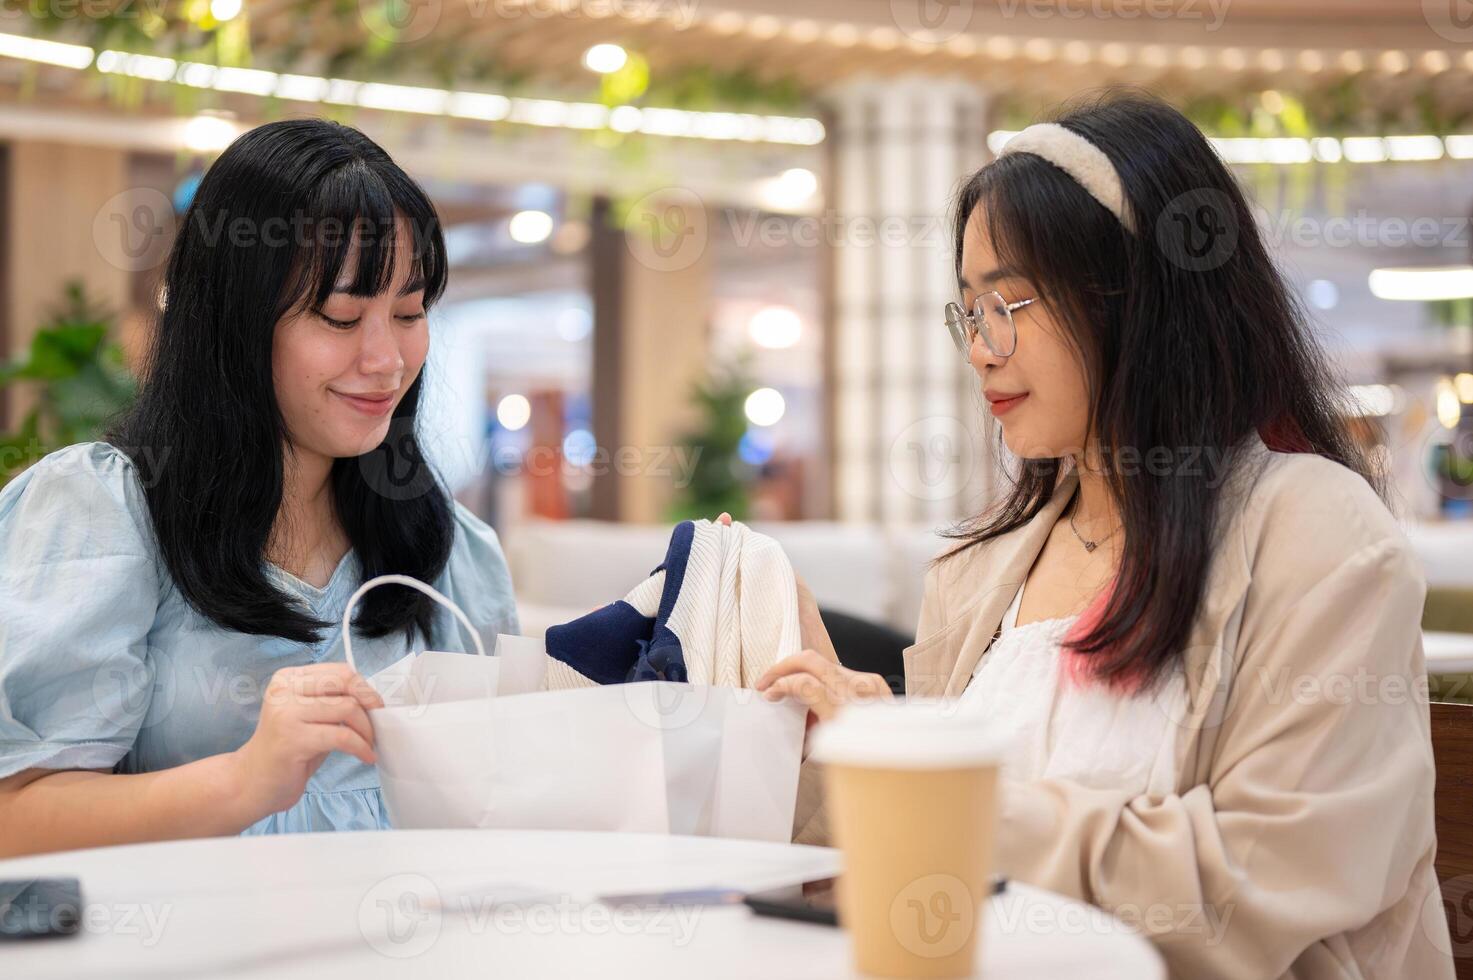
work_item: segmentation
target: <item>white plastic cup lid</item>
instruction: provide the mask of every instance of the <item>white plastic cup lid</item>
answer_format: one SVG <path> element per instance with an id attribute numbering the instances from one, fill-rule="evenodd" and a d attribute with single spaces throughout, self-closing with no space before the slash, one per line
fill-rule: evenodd
<path id="1" fill-rule="evenodd" d="M 995 739 L 978 716 L 959 711 L 955 700 L 910 700 L 895 702 L 863 702 L 844 706 L 833 719 L 819 725 L 814 732 L 810 757 L 820 762 L 863 767 L 918 769 L 943 769 L 1000 764 L 1000 753 Z"/>

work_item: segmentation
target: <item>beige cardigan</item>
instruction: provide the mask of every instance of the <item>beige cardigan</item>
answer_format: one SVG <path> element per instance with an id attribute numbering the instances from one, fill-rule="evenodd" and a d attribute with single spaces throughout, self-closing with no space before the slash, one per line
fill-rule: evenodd
<path id="1" fill-rule="evenodd" d="M 1069 781 L 1004 781 L 995 852 L 998 868 L 1015 878 L 1113 910 L 1156 942 L 1174 977 L 1193 980 L 1373 978 L 1377 980 L 1449 980 L 1454 976 L 1448 932 L 1434 871 L 1433 766 L 1420 623 L 1425 583 L 1401 529 L 1368 485 L 1354 473 L 1321 457 L 1270 453 L 1254 438 L 1235 465 L 1224 491 L 1218 543 L 1203 601 L 1184 656 L 1189 694 L 1175 745 L 1176 792 L 1163 797 L 1085 788 Z M 1053 499 L 1029 524 L 935 566 L 927 576 L 917 643 L 905 651 L 906 692 L 917 697 L 960 694 L 1078 482 L 1066 475 Z M 804 763 L 794 840 L 827 844 L 820 767 Z"/>

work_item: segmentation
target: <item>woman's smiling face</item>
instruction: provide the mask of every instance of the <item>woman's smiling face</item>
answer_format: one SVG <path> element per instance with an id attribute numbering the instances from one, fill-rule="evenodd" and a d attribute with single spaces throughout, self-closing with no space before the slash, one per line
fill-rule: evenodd
<path id="1" fill-rule="evenodd" d="M 1008 304 L 1036 298 L 1040 300 L 1012 312 L 1018 339 L 1013 353 L 1005 358 L 994 354 L 979 334 L 971 344 L 969 360 L 981 380 L 984 396 L 1003 430 L 1004 440 L 1011 452 L 1024 458 L 1055 458 L 1082 452 L 1089 429 L 1089 402 L 1084 367 L 1063 326 L 1055 320 L 1036 285 L 1015 271 L 1003 268 L 995 252 L 980 207 L 974 210 L 964 228 L 959 285 L 963 309 L 972 311 L 980 294 L 996 290 Z"/>
<path id="2" fill-rule="evenodd" d="M 276 398 L 293 447 L 332 458 L 356 457 L 375 448 L 386 439 L 394 410 L 417 378 L 427 356 L 429 340 L 424 304 L 424 282 L 410 280 L 414 273 L 414 240 L 404 219 L 396 226 L 395 267 L 388 290 L 367 298 L 336 289 L 319 309 L 296 310 L 279 319 L 274 331 L 272 365 Z M 341 284 L 352 283 L 356 257 L 351 253 L 337 281 Z"/>

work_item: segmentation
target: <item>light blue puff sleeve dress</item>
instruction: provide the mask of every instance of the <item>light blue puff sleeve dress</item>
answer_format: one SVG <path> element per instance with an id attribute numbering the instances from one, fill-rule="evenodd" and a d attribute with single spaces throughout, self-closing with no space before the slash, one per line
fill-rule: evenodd
<path id="1" fill-rule="evenodd" d="M 350 550 L 321 590 L 269 564 L 266 568 L 278 586 L 306 604 L 318 619 L 332 624 L 314 644 L 224 630 L 189 608 L 158 557 L 143 491 L 130 458 L 101 442 L 76 445 L 50 454 L 0 490 L 0 778 L 29 768 L 113 770 L 122 773 L 157 771 L 236 749 L 252 736 L 266 683 L 279 668 L 343 660 L 340 625 L 347 600 L 363 579 L 355 554 Z M 519 632 L 509 574 L 495 531 L 456 503 L 454 545 L 447 566 L 432 584 L 462 608 L 489 646 L 497 633 Z M 330 753 L 296 805 L 257 822 L 245 834 L 388 828 L 375 768 L 342 753 Z M 375 641 L 353 637 L 358 671 L 369 676 L 412 650 L 401 632 Z M 437 605 L 431 635 L 418 649 L 474 650 L 450 612 Z"/>

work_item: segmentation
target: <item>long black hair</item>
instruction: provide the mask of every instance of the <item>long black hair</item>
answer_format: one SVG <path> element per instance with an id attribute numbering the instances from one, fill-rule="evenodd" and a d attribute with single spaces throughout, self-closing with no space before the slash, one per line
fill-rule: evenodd
<path id="1" fill-rule="evenodd" d="M 1131 688 L 1157 680 L 1186 644 L 1206 583 L 1223 485 L 1205 461 L 1230 459 L 1257 432 L 1271 449 L 1318 454 L 1347 466 L 1380 488 L 1343 422 L 1337 384 L 1310 331 L 1307 316 L 1269 257 L 1241 188 L 1200 131 L 1178 111 L 1149 95 L 1117 91 L 1077 104 L 1052 120 L 1102 149 L 1120 175 L 1134 233 L 1062 170 L 1033 153 L 1015 153 L 995 159 L 964 182 L 955 205 L 955 261 L 960 274 L 963 236 L 969 220 L 983 220 L 1001 264 L 1030 280 L 1081 359 L 1088 388 L 1091 438 L 1097 441 L 1109 489 L 1122 517 L 1122 558 L 1113 589 L 1083 616 L 1067 644 L 1089 677 Z M 1015 484 L 997 505 L 950 532 L 964 542 L 951 556 L 1024 525 L 1050 501 L 1064 463 L 1062 458 L 1021 459 Z"/>
<path id="2" fill-rule="evenodd" d="M 140 475 L 161 557 L 182 595 L 199 613 L 225 629 L 312 643 L 325 625 L 272 583 L 265 568 L 265 553 L 282 501 L 287 436 L 272 382 L 272 347 L 275 324 L 289 312 L 322 307 L 350 256 L 357 259 L 350 294 L 373 297 L 388 288 L 394 271 L 397 221 L 407 224 L 413 246 L 411 276 L 424 282 L 426 308 L 437 300 L 446 286 L 447 262 L 440 224 L 428 197 L 377 144 L 355 129 L 325 120 L 301 119 L 265 124 L 238 137 L 208 169 L 185 215 L 166 267 L 163 298 L 138 400 L 107 437 L 133 460 Z M 335 459 L 330 480 L 336 513 L 367 577 L 393 572 L 432 582 L 447 563 L 454 535 L 452 500 L 422 455 L 414 431 L 423 377 L 421 373 L 396 408 L 385 443 L 361 457 Z M 429 628 L 431 602 L 415 590 L 393 587 L 374 590 L 362 602 L 354 625 L 369 637 Z"/>

